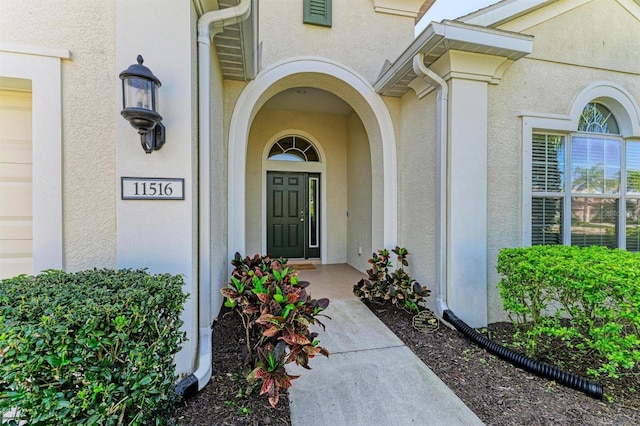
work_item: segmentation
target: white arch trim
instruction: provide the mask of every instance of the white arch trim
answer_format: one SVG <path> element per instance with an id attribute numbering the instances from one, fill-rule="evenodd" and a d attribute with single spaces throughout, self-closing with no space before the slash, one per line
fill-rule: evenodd
<path id="1" fill-rule="evenodd" d="M 238 99 L 231 118 L 229 135 L 228 172 L 228 257 L 232 258 L 236 252 L 245 253 L 245 200 L 246 158 L 248 137 L 251 124 L 255 115 L 266 100 L 261 98 L 271 86 L 289 76 L 302 73 L 317 73 L 332 76 L 355 89 L 371 109 L 379 126 L 382 142 L 384 187 L 383 214 L 383 239 L 385 247 L 393 247 L 397 240 L 397 180 L 396 145 L 392 119 L 386 106 L 369 82 L 353 70 L 335 61 L 320 57 L 299 57 L 286 59 L 273 64 L 262 71 L 255 80 L 249 83 Z"/>
<path id="2" fill-rule="evenodd" d="M 621 133 L 625 137 L 640 136 L 640 109 L 637 103 L 631 94 L 623 87 L 615 83 L 604 81 L 595 82 L 586 87 L 578 94 L 574 100 L 569 116 L 571 120 L 571 126 L 574 131 L 578 129 L 579 120 L 584 108 L 589 102 L 598 101 L 602 103 L 609 108 L 617 120 Z"/>

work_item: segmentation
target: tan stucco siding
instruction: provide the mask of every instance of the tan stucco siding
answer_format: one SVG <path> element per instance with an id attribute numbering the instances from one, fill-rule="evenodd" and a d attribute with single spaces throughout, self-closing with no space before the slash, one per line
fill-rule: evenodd
<path id="1" fill-rule="evenodd" d="M 435 91 L 419 101 L 414 91 L 409 91 L 401 99 L 402 118 L 399 125 L 401 136 L 398 145 L 398 221 L 399 225 L 398 244 L 409 251 L 409 274 L 432 291 L 432 295 L 429 299 L 430 308 L 435 310 L 436 250 L 436 175 L 437 171 L 436 146 L 437 131 L 436 126 L 436 95 Z"/>
<path id="2" fill-rule="evenodd" d="M 211 145 L 210 189 L 211 223 L 210 227 L 211 241 L 211 287 L 212 301 L 211 312 L 215 318 L 223 302 L 219 289 L 228 282 L 229 276 L 230 261 L 227 254 L 227 207 L 228 203 L 227 184 L 227 155 L 228 149 L 227 140 L 228 127 L 227 108 L 224 102 L 227 98 L 227 89 L 218 63 L 216 51 L 212 48 L 213 60 L 211 86 Z"/>
<path id="3" fill-rule="evenodd" d="M 61 2 L 46 2 L 31 0 L 0 0 L 0 40 L 5 42 L 70 50 L 72 59 L 62 61 L 62 108 L 64 116 L 62 123 L 63 159 L 63 211 L 64 267 L 70 271 L 96 267 L 114 267 L 116 260 L 116 226 L 115 125 L 118 115 L 115 86 L 118 82 L 115 67 L 115 2 L 88 2 L 81 0 Z"/>
<path id="4" fill-rule="evenodd" d="M 640 38 L 640 26 L 636 17 L 616 0 L 593 0 L 559 15 L 526 28 L 524 22 L 537 22 L 526 15 L 504 26 L 505 29 L 518 28 L 521 32 L 535 36 L 533 53 L 528 56 L 566 64 L 572 64 L 603 69 L 614 69 L 633 73 L 637 73 L 637 45 Z M 549 5 L 549 10 L 563 5 Z M 542 15 L 547 7 L 537 13 Z M 636 13 L 640 7 L 635 5 Z"/>
<path id="5" fill-rule="evenodd" d="M 347 221 L 348 225 L 347 236 L 347 263 L 364 273 L 370 266 L 367 261 L 371 257 L 371 253 L 375 250 L 372 246 L 372 219 L 371 210 L 372 200 L 371 157 L 368 138 L 361 119 L 353 112 L 348 118 L 347 122 L 349 139 L 347 164 L 348 214 Z"/>
<path id="6" fill-rule="evenodd" d="M 321 226 L 327 226 L 327 248 L 328 258 L 323 263 L 346 263 L 347 209 L 347 128 L 346 117 L 329 114 L 304 113 L 284 110 L 262 109 L 256 116 L 251 127 L 247 151 L 246 186 L 246 246 L 249 255 L 261 252 L 265 236 L 262 232 L 262 193 L 264 186 L 262 180 L 263 174 L 262 157 L 265 147 L 277 133 L 291 129 L 291 134 L 296 134 L 296 130 L 304 132 L 316 139 L 325 155 L 326 165 L 327 187 L 322 189 L 327 192 L 327 216 Z"/>
<path id="7" fill-rule="evenodd" d="M 300 56 L 320 56 L 333 59 L 354 69 L 372 83 L 378 76 L 386 59 L 393 61 L 414 38 L 414 18 L 374 12 L 372 0 L 333 0 L 332 28 L 328 28 L 314 25 L 303 24 L 303 1 L 260 0 L 260 39 L 262 43 L 262 68 L 285 58 Z"/>

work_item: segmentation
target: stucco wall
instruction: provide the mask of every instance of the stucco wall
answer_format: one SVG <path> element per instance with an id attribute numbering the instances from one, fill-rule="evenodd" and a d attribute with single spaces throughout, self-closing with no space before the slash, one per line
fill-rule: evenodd
<path id="1" fill-rule="evenodd" d="M 530 57 L 543 57 L 547 60 L 562 63 L 580 65 L 605 69 L 612 69 L 637 73 L 637 51 L 635 47 L 640 37 L 640 28 L 637 17 L 619 3 L 626 4 L 637 14 L 640 6 L 631 1 L 601 0 L 593 0 L 553 17 L 552 12 L 568 6 L 571 2 L 564 2 L 546 7 L 528 16 L 523 16 L 499 27 L 508 30 L 517 30 L 534 36 L 534 52 Z M 546 15 L 549 19 L 542 18 Z"/>
<path id="2" fill-rule="evenodd" d="M 347 235 L 347 263 L 360 271 L 365 272 L 370 266 L 367 261 L 374 249 L 372 245 L 372 221 L 371 216 L 372 194 L 373 188 L 371 178 L 371 159 L 368 136 L 360 118 L 353 112 L 347 119 L 348 132 L 347 171 L 348 211 L 347 222 L 348 226 Z"/>
<path id="3" fill-rule="evenodd" d="M 436 250 L 436 135 L 436 95 L 435 91 L 419 101 L 414 91 L 410 91 L 401 98 L 401 107 L 402 117 L 399 125 L 401 137 L 398 146 L 398 220 L 399 224 L 398 244 L 410 251 L 408 273 L 422 284 L 427 286 L 432 292 L 428 300 L 431 309 L 435 310 Z"/>
<path id="4" fill-rule="evenodd" d="M 294 135 L 296 129 L 312 135 L 320 144 L 326 156 L 327 193 L 327 216 L 320 226 L 327 226 L 327 248 L 328 258 L 322 261 L 326 263 L 346 263 L 347 207 L 347 140 L 347 121 L 345 117 L 331 114 L 316 114 L 263 108 L 256 116 L 251 127 L 247 151 L 246 186 L 246 245 L 248 254 L 258 253 L 262 251 L 264 236 L 261 229 L 262 199 L 263 184 L 262 179 L 262 154 L 266 144 L 279 132 L 291 129 Z"/>
<path id="5" fill-rule="evenodd" d="M 637 42 L 640 38 L 640 26 L 637 19 L 613 0 L 596 0 L 564 14 L 523 31 L 534 36 L 534 53 L 518 61 L 509 68 L 500 84 L 489 88 L 488 209 L 488 288 L 489 322 L 503 320 L 502 303 L 496 286 L 500 278 L 495 269 L 499 250 L 504 247 L 522 246 L 522 228 L 531 224 L 522 224 L 522 120 L 519 116 L 524 112 L 531 112 L 568 115 L 575 97 L 586 87 L 595 82 L 606 81 L 618 84 L 627 90 L 640 102 L 640 74 L 637 68 Z"/>
<path id="6" fill-rule="evenodd" d="M 284 58 L 300 56 L 321 56 L 334 59 L 356 70 L 371 82 L 375 81 L 386 59 L 393 61 L 409 44 L 414 38 L 414 18 L 375 12 L 372 0 L 333 0 L 332 28 L 328 28 L 314 25 L 303 24 L 303 2 L 287 0 L 260 0 L 260 39 L 262 43 L 262 55 L 261 66 L 265 67 Z"/>
<path id="7" fill-rule="evenodd" d="M 0 41 L 70 50 L 72 59 L 62 61 L 62 107 L 64 118 L 62 122 L 63 160 L 63 211 L 64 267 L 70 271 L 96 267 L 114 267 L 116 260 L 116 229 L 115 122 L 119 119 L 116 107 L 116 93 L 113 89 L 117 76 L 115 66 L 115 2 L 88 2 L 81 0 L 71 0 L 63 2 L 45 2 L 34 0 L 0 0 Z"/>

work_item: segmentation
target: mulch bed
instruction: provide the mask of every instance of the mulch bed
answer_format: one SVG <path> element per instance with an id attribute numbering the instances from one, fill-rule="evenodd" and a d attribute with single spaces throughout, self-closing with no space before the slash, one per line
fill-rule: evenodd
<path id="1" fill-rule="evenodd" d="M 212 341 L 213 370 L 211 380 L 201 392 L 179 404 L 175 413 L 176 422 L 181 425 L 204 425 L 208 426 L 219 425 L 247 426 L 270 425 L 291 425 L 288 395 L 284 392 L 280 394 L 278 406 L 273 410 L 266 395 L 259 396 L 259 387 L 249 395 L 244 395 L 247 385 L 241 370 L 246 350 L 244 337 L 244 329 L 238 315 L 224 308 L 213 328 Z"/>
<path id="2" fill-rule="evenodd" d="M 640 367 L 616 382 L 601 377 L 606 396 L 614 397 L 612 402 L 596 400 L 582 393 L 527 373 L 488 353 L 473 344 L 460 333 L 441 325 L 434 333 L 422 333 L 412 327 L 412 314 L 392 308 L 373 305 L 369 308 L 411 349 L 488 425 L 634 425 L 640 424 Z M 244 335 L 238 316 L 234 312 L 221 315 L 213 330 L 213 354 L 214 366 L 212 379 L 203 391 L 179 405 L 174 416 L 180 425 L 291 425 L 287 395 L 282 395 L 277 409 L 271 409 L 266 396 L 258 396 L 258 389 L 248 396 L 238 396 L 240 389 L 246 388 L 241 370 L 244 342 L 237 337 Z M 492 340 L 504 344 L 509 343 L 514 331 L 510 323 L 497 323 L 489 326 L 487 332 Z M 571 354 L 561 354 L 558 348 L 553 355 L 566 361 L 562 368 L 586 377 L 587 360 L 572 358 Z"/>

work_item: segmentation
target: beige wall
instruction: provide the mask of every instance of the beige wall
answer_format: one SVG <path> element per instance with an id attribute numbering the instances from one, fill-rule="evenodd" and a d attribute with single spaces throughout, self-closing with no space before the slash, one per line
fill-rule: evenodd
<path id="1" fill-rule="evenodd" d="M 594 0 L 556 16 L 550 15 L 552 11 L 566 6 L 571 2 L 560 2 L 556 5 L 550 5 L 529 16 L 524 16 L 500 27 L 509 30 L 515 30 L 528 34 L 534 35 L 534 52 L 528 57 L 539 58 L 565 64 L 573 64 L 605 69 L 610 69 L 637 73 L 637 43 L 640 38 L 640 26 L 637 18 L 619 3 L 634 3 L 630 2 L 609 0 Z M 633 5 L 637 14 L 640 6 Z"/>
<path id="2" fill-rule="evenodd" d="M 371 0 L 333 0 L 332 27 L 328 28 L 314 25 L 303 24 L 303 2 L 287 0 L 260 0 L 260 39 L 262 43 L 262 53 L 261 66 L 265 67 L 284 58 L 300 56 L 321 56 L 334 59 L 354 69 L 372 83 L 378 76 L 386 59 L 393 61 L 407 47 L 414 37 L 414 19 L 410 17 L 377 13 Z"/>
<path id="3" fill-rule="evenodd" d="M 251 255 L 262 251 L 264 236 L 261 228 L 263 177 L 262 156 L 266 145 L 277 133 L 288 130 L 293 134 L 298 130 L 307 133 L 318 141 L 326 157 L 327 188 L 322 189 L 327 191 L 327 217 L 322 219 L 321 226 L 327 226 L 327 248 L 328 258 L 322 261 L 326 263 L 346 263 L 347 209 L 347 151 L 348 138 L 346 117 L 332 114 L 307 113 L 263 108 L 256 116 L 252 124 L 247 148 L 246 197 L 246 240 L 247 254 Z"/>
<path id="4" fill-rule="evenodd" d="M 495 270 L 499 250 L 504 247 L 520 246 L 522 242 L 522 227 L 531 225 L 521 223 L 522 207 L 522 119 L 518 116 L 524 112 L 530 112 L 568 115 L 575 98 L 584 88 L 595 82 L 608 81 L 625 87 L 640 104 L 640 74 L 637 67 L 637 42 L 640 38 L 640 24 L 614 0 L 595 0 L 564 14 L 522 31 L 535 36 L 533 53 L 512 65 L 500 84 L 489 88 L 488 209 L 488 285 L 489 323 L 504 319 L 501 300 L 497 288 L 499 277 Z"/>
<path id="5" fill-rule="evenodd" d="M 70 271 L 96 267 L 114 267 L 116 256 L 116 227 L 115 124 L 118 117 L 114 84 L 117 79 L 115 68 L 115 1 L 89 2 L 81 0 L 71 0 L 63 2 L 44 2 L 36 0 L 0 0 L 0 41 L 28 45 L 71 50 L 71 60 L 62 61 L 63 159 L 63 210 L 64 267 Z"/>
<path id="6" fill-rule="evenodd" d="M 364 127 L 357 114 L 353 113 L 349 115 L 347 122 L 349 139 L 347 155 L 347 184 L 348 198 L 347 209 L 348 213 L 347 222 L 348 227 L 347 234 L 347 263 L 362 272 L 366 271 L 370 266 L 367 261 L 374 249 L 372 245 L 372 214 L 371 210 L 372 200 L 371 157 L 368 138 Z"/>
<path id="7" fill-rule="evenodd" d="M 423 285 L 427 286 L 433 292 L 428 300 L 431 309 L 435 310 L 436 258 L 436 163 L 436 95 L 435 91 L 419 101 L 414 91 L 410 91 L 401 98 L 402 119 L 399 126 L 401 136 L 398 148 L 398 218 L 399 225 L 398 244 L 409 251 L 409 274 Z"/>

